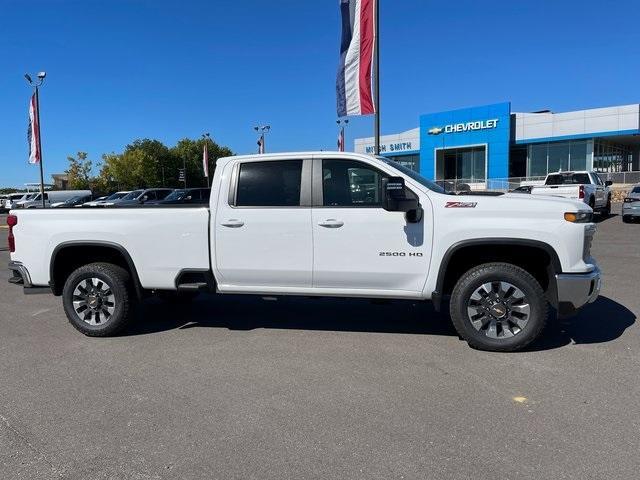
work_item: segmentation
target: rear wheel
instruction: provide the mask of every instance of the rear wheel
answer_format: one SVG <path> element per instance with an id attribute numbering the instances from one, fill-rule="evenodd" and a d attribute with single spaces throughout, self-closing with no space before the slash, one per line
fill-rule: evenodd
<path id="1" fill-rule="evenodd" d="M 514 351 L 522 349 L 538 337 L 546 324 L 548 307 L 542 288 L 536 279 L 520 267 L 505 263 L 488 263 L 472 268 L 460 278 L 453 291 L 450 304 L 450 312 L 453 323 L 459 335 L 467 341 L 470 346 L 483 350 L 496 351 Z"/>
<path id="2" fill-rule="evenodd" d="M 130 308 L 131 300 L 129 284 L 130 280 L 129 273 L 121 267 L 107 263 L 93 263 L 78 268 L 67 278 L 62 293 L 65 312 L 69 321 L 76 329 L 89 336 L 108 336 L 113 335 L 122 330 L 131 320 Z"/>
<path id="3" fill-rule="evenodd" d="M 629 223 L 631 220 L 631 216 L 627 215 L 623 215 L 622 218 L 622 219 L 624 223 Z"/>

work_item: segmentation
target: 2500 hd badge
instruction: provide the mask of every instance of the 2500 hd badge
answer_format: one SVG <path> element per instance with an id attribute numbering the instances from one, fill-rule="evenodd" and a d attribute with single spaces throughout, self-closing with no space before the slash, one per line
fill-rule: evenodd
<path id="1" fill-rule="evenodd" d="M 379 256 L 399 257 L 403 257 L 407 256 L 412 257 L 422 257 L 424 253 L 418 252 L 408 252 L 410 253 L 402 252 L 379 252 Z"/>

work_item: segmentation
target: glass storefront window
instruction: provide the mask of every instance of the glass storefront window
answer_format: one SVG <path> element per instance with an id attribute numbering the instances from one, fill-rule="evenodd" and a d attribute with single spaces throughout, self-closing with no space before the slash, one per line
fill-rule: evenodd
<path id="1" fill-rule="evenodd" d="M 479 147 L 454 148 L 437 151 L 436 162 L 436 178 L 439 180 L 463 180 L 474 183 L 477 182 L 484 182 L 486 179 L 486 149 L 483 145 Z"/>
<path id="2" fill-rule="evenodd" d="M 587 141 L 578 141 L 574 142 L 571 142 L 570 153 L 570 170 L 575 171 L 581 171 L 587 169 Z"/>
<path id="3" fill-rule="evenodd" d="M 543 144 L 536 144 L 530 145 L 530 149 L 528 162 L 529 164 L 528 166 L 529 176 L 546 176 L 547 172 L 547 143 Z"/>
<path id="4" fill-rule="evenodd" d="M 548 173 L 563 171 L 569 171 L 570 142 L 561 142 L 557 143 L 550 143 L 548 150 Z"/>

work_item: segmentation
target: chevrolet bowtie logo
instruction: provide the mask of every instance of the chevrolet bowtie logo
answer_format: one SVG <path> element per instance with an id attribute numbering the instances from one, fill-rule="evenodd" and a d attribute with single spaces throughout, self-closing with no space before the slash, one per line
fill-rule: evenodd
<path id="1" fill-rule="evenodd" d="M 440 127 L 433 127 L 428 130 L 428 134 L 431 135 L 437 135 L 443 132 L 444 129 Z"/>

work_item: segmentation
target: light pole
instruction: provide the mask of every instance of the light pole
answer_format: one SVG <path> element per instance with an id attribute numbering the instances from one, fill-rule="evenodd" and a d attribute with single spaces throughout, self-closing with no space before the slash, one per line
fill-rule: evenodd
<path id="1" fill-rule="evenodd" d="M 258 142 L 258 143 L 259 148 L 257 153 L 262 154 L 266 153 L 265 136 L 265 134 L 269 133 L 270 129 L 270 125 L 259 125 L 254 127 L 254 130 L 259 133 L 260 133 L 260 136 Z"/>
<path id="2" fill-rule="evenodd" d="M 335 121 L 339 127 L 338 140 L 337 144 L 338 148 L 338 151 L 343 152 L 345 151 L 345 129 L 349 122 L 349 119 L 339 119 Z"/>
<path id="3" fill-rule="evenodd" d="M 43 168 L 42 155 L 41 140 L 40 127 L 39 104 L 39 87 L 43 85 L 46 76 L 46 72 L 42 71 L 37 74 L 38 81 L 34 82 L 28 73 L 23 76 L 34 89 L 35 109 L 35 127 L 36 157 L 39 164 L 40 176 L 40 190 L 42 203 L 42 207 L 45 208 L 44 182 L 43 177 Z"/>

